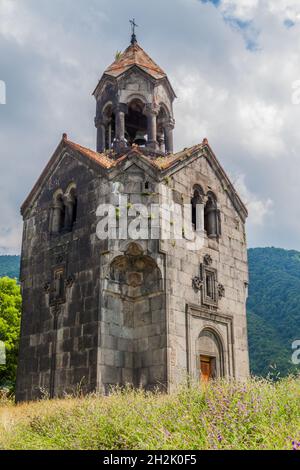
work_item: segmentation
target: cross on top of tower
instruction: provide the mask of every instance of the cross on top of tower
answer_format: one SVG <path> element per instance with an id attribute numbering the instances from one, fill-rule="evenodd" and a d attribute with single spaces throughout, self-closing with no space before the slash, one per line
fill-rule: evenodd
<path id="1" fill-rule="evenodd" d="M 138 43 L 137 42 L 137 40 L 135 32 L 136 27 L 140 27 L 135 23 L 135 21 L 134 17 L 131 21 L 130 19 L 129 21 L 131 25 L 132 30 L 131 43 L 132 44 Z"/>

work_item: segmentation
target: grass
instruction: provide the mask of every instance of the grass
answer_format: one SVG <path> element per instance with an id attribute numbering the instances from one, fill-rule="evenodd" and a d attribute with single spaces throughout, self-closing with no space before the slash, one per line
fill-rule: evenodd
<path id="1" fill-rule="evenodd" d="M 190 450 L 203 449 L 300 449 L 300 378 L 291 377 L 275 383 L 265 380 L 252 379 L 245 383 L 217 381 L 204 388 L 198 386 L 180 387 L 176 393 L 166 395 L 130 390 L 115 390 L 110 397 L 93 396 L 73 398 L 69 397 L 55 401 L 44 400 L 34 403 L 15 405 L 7 399 L 0 401 L 0 449 L 53 449 L 123 450 L 186 449 Z"/>

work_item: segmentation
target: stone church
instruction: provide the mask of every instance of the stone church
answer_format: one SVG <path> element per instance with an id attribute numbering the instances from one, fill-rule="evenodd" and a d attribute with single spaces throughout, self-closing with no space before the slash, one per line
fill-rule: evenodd
<path id="1" fill-rule="evenodd" d="M 62 396 L 79 388 L 85 392 L 108 393 L 111 386 L 129 384 L 149 390 L 157 388 L 168 392 L 189 376 L 198 382 L 218 377 L 246 378 L 249 373 L 246 310 L 248 279 L 247 252 L 245 229 L 247 210 L 206 139 L 197 145 L 175 153 L 173 146 L 174 119 L 173 104 L 176 96 L 167 75 L 141 48 L 133 34 L 129 47 L 106 69 L 95 90 L 96 109 L 97 149 L 91 150 L 71 141 L 65 134 L 21 209 L 24 223 L 21 270 L 23 305 L 16 397 L 18 401 L 37 399 L 46 393 L 51 397 Z M 97 210 L 100 204 L 112 204 L 118 213 L 118 201 L 123 194 L 128 198 L 128 212 L 133 204 L 191 205 L 192 230 L 201 232 L 202 246 L 191 249 L 183 231 L 181 238 L 155 237 L 133 240 L 125 237 L 100 239 L 97 235 Z M 116 217 L 118 225 L 122 217 Z M 154 223 L 150 214 L 148 221 Z"/>

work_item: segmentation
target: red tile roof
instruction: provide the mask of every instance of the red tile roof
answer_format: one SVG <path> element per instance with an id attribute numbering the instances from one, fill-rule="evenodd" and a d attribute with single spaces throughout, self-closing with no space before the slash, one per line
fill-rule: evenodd
<path id="1" fill-rule="evenodd" d="M 80 153 L 85 156 L 94 161 L 103 167 L 108 169 L 116 165 L 117 161 L 114 159 L 110 158 L 107 154 L 101 153 L 99 153 L 90 149 L 68 140 L 65 137 L 64 141 L 67 146 L 72 149 L 79 152 Z"/>
<path id="2" fill-rule="evenodd" d="M 159 79 L 167 76 L 165 73 L 149 56 L 137 43 L 130 45 L 121 55 L 121 56 L 114 61 L 105 71 L 105 73 L 116 77 L 124 72 L 134 65 L 136 65 L 155 78 Z"/>
<path id="3" fill-rule="evenodd" d="M 175 154 L 171 154 L 166 156 L 159 157 L 152 161 L 152 162 L 155 166 L 161 170 L 169 169 L 172 165 L 184 160 L 189 157 L 194 153 L 201 149 L 205 144 L 204 142 L 202 143 L 194 146 L 190 148 L 187 148 Z"/>
<path id="4" fill-rule="evenodd" d="M 153 166 L 162 171 L 170 168 L 172 165 L 184 160 L 202 148 L 208 143 L 205 139 L 201 144 L 196 145 L 190 148 L 187 148 L 175 154 L 171 154 L 164 156 L 158 156 L 154 157 L 144 153 L 142 147 L 134 146 L 133 145 L 132 150 L 147 160 Z M 124 154 L 120 154 L 116 159 L 106 153 L 99 153 L 68 140 L 65 136 L 64 141 L 67 146 L 85 156 L 107 169 L 113 168 L 126 158 L 129 153 L 128 149 Z"/>

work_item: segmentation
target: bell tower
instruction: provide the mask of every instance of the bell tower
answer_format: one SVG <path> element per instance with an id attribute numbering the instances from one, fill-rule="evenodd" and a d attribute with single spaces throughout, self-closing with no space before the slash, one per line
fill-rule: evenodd
<path id="1" fill-rule="evenodd" d="M 165 72 L 153 61 L 137 42 L 134 26 L 130 46 L 122 53 L 117 53 L 114 62 L 106 69 L 93 94 L 96 100 L 96 112 L 95 125 L 97 129 L 97 153 L 113 150 L 117 153 L 122 153 L 134 145 L 138 145 L 151 153 L 160 154 L 168 154 L 173 153 L 173 131 L 175 123 L 173 113 L 173 103 L 176 96 L 174 91 Z"/>
<path id="2" fill-rule="evenodd" d="M 245 224 L 248 211 L 206 139 L 198 144 L 175 153 L 173 149 L 174 114 L 173 109 L 175 94 L 166 74 L 146 53 L 137 42 L 134 21 L 130 44 L 105 71 L 94 92 L 96 103 L 97 152 L 72 141 L 64 134 L 46 167 L 22 206 L 24 226 L 20 280 L 22 287 L 22 320 L 16 398 L 17 402 L 39 399 L 46 390 L 52 398 L 75 393 L 79 386 L 84 393 L 110 393 L 111 387 L 128 385 L 148 390 L 171 391 L 190 376 L 193 381 L 205 382 L 218 377 L 244 379 L 249 376 L 246 306 L 248 279 L 247 250 Z"/>

